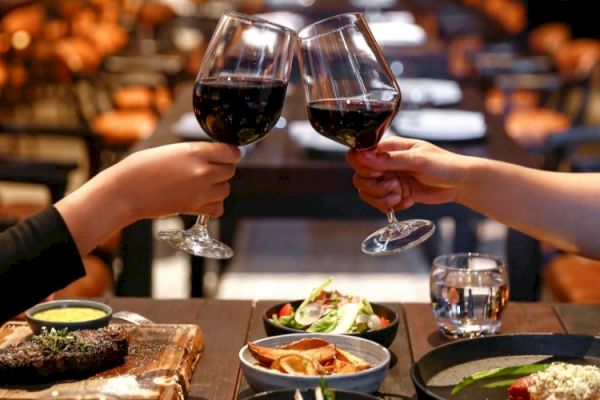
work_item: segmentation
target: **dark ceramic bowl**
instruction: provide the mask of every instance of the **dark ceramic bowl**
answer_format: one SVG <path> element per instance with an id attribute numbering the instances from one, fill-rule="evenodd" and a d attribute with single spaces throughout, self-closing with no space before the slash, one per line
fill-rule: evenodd
<path id="1" fill-rule="evenodd" d="M 107 326 L 112 316 L 112 308 L 105 304 L 99 302 L 88 300 L 57 300 L 39 304 L 27 310 L 25 313 L 28 324 L 34 333 L 40 333 L 44 325 L 49 331 L 52 327 L 58 330 L 66 328 L 70 331 L 74 330 L 95 329 Z M 91 308 L 103 311 L 105 315 L 94 319 L 76 322 L 62 322 L 46 321 L 33 316 L 40 312 L 52 309 L 61 308 L 70 308 L 72 307 Z"/>
<path id="2" fill-rule="evenodd" d="M 245 400 L 293 400 L 295 391 L 295 389 L 287 389 L 283 390 L 279 390 L 260 393 L 244 399 Z M 381 400 L 381 398 L 364 393 L 338 390 L 334 390 L 336 400 Z M 313 389 L 304 389 L 300 391 L 304 400 L 315 400 L 314 391 Z"/>
<path id="3" fill-rule="evenodd" d="M 385 306 L 375 303 L 371 303 L 374 313 L 379 316 L 382 316 L 391 321 L 387 327 L 361 333 L 351 333 L 346 335 L 356 336 L 373 341 L 383 346 L 388 347 L 393 343 L 397 333 L 399 322 L 396 312 Z M 266 334 L 270 336 L 293 333 L 303 333 L 304 331 L 279 325 L 270 320 L 273 314 L 277 314 L 280 309 L 285 303 L 281 303 L 267 309 L 263 315 L 263 323 Z M 290 301 L 295 311 L 303 300 Z"/>

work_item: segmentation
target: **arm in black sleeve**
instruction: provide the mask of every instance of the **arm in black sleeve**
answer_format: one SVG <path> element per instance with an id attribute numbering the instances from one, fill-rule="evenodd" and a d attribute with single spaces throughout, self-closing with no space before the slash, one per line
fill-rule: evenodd
<path id="1" fill-rule="evenodd" d="M 50 207 L 41 212 L 0 233 L 0 323 L 11 318 L 77 279 L 86 275 L 83 263 L 75 243 L 62 217 L 54 207 Z"/>

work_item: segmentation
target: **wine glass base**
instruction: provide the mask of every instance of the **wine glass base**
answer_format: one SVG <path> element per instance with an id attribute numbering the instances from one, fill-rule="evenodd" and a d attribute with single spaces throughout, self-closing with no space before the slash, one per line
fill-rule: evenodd
<path id="1" fill-rule="evenodd" d="M 225 244 L 206 235 L 190 230 L 167 230 L 158 233 L 158 238 L 167 242 L 174 248 L 185 251 L 194 255 L 214 259 L 230 259 L 234 254 L 233 250 Z"/>
<path id="2" fill-rule="evenodd" d="M 431 221 L 418 219 L 399 222 L 396 224 L 387 226 L 376 231 L 364 240 L 361 248 L 364 253 L 374 256 L 382 256 L 395 254 L 419 245 L 430 237 L 435 232 L 435 226 Z"/>

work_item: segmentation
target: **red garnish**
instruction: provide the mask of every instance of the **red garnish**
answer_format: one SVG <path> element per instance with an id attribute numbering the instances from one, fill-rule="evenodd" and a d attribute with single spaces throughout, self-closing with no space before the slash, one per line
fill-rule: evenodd
<path id="1" fill-rule="evenodd" d="M 509 400 L 530 400 L 530 396 L 528 390 L 528 388 L 531 383 L 531 376 L 527 376 L 521 378 L 517 380 L 509 387 L 508 392 L 509 396 Z"/>
<path id="2" fill-rule="evenodd" d="M 291 304 L 289 303 L 284 304 L 279 311 L 278 316 L 279 318 L 292 315 L 293 311 L 293 308 Z"/>
<path id="3" fill-rule="evenodd" d="M 389 326 L 390 322 L 390 321 L 385 318 L 386 317 L 380 316 L 380 320 L 381 328 L 385 328 L 385 327 Z"/>

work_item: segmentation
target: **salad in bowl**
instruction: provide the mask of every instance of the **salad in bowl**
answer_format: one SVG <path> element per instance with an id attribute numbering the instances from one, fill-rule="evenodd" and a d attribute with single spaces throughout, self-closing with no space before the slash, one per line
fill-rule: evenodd
<path id="1" fill-rule="evenodd" d="M 372 304 L 364 297 L 344 294 L 336 290 L 327 290 L 333 280 L 330 276 L 325 282 L 313 289 L 306 299 L 278 304 L 268 309 L 263 316 L 265 329 L 268 335 L 302 332 L 357 335 L 377 342 L 387 347 L 392 343 L 398 328 L 398 319 L 396 313 L 389 308 L 378 304 Z"/>

